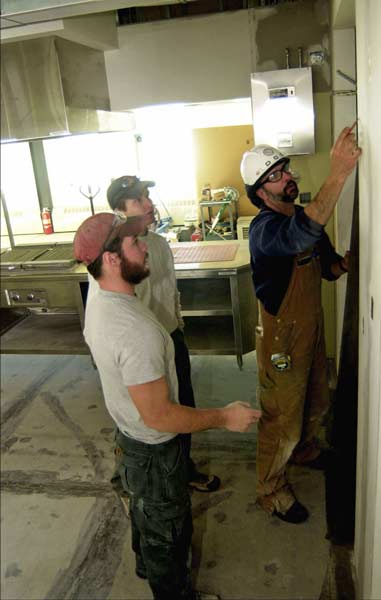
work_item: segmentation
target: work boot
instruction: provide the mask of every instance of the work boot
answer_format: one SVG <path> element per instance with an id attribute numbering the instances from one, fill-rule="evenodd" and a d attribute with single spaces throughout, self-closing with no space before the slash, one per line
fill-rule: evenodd
<path id="1" fill-rule="evenodd" d="M 284 513 L 274 510 L 272 514 L 282 520 L 289 523 L 294 524 L 299 524 L 304 522 L 308 519 L 309 515 L 308 510 L 298 501 L 296 499 L 289 509 Z"/>

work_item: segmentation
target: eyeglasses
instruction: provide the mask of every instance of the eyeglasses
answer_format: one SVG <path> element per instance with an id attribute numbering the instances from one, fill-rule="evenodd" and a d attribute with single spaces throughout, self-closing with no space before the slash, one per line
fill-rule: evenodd
<path id="1" fill-rule="evenodd" d="M 262 185 L 266 183 L 273 183 L 277 182 L 281 180 L 283 176 L 283 173 L 292 174 L 292 170 L 290 169 L 289 162 L 285 162 L 281 168 L 269 174 L 269 175 L 265 180 L 261 182 L 261 186 Z"/>

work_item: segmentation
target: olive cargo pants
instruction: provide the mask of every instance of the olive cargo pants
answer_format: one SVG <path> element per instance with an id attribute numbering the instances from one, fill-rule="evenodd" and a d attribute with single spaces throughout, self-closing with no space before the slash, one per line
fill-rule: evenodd
<path id="1" fill-rule="evenodd" d="M 187 561 L 191 543 L 192 525 L 190 498 L 188 490 L 187 465 L 183 450 L 181 438 L 177 436 L 167 442 L 154 445 L 137 441 L 118 432 L 116 439 L 116 453 L 119 459 L 119 469 L 123 486 L 129 494 L 132 535 L 132 547 L 136 556 L 136 566 L 139 573 L 147 576 L 155 600 L 193 600 L 195 594 L 192 588 Z"/>

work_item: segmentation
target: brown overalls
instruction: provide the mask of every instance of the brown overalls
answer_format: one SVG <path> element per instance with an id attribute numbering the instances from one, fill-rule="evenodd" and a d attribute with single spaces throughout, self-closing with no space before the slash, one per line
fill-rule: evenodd
<path id="1" fill-rule="evenodd" d="M 258 369 L 258 392 L 263 415 L 258 426 L 257 463 L 257 501 L 268 512 L 275 510 L 285 513 L 296 500 L 286 476 L 286 466 L 292 454 L 297 458 L 298 449 L 303 450 L 314 438 L 329 402 L 322 307 L 321 302 L 321 278 L 320 261 L 309 251 L 296 256 L 290 283 L 277 315 L 270 315 L 259 301 L 260 323 L 256 331 L 256 345 Z M 279 353 L 290 357 L 289 369 L 277 370 L 270 358 Z"/>

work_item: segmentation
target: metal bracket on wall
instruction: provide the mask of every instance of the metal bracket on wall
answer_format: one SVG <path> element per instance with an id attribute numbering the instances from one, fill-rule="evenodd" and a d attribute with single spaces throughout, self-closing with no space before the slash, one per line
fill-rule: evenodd
<path id="1" fill-rule="evenodd" d="M 356 96 L 357 94 L 357 90 L 335 90 L 331 92 L 332 97 L 333 96 Z"/>
<path id="2" fill-rule="evenodd" d="M 336 73 L 344 79 L 350 83 L 355 86 L 357 86 L 357 81 L 349 76 L 340 70 L 336 70 Z"/>

